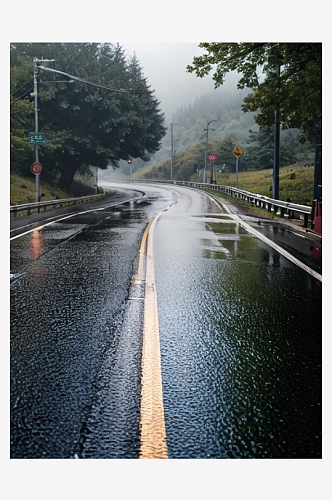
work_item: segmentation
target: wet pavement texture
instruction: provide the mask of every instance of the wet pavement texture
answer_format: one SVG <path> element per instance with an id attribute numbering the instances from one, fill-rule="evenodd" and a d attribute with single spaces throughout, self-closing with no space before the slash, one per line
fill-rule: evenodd
<path id="1" fill-rule="evenodd" d="M 210 217 L 190 216 L 190 212 L 207 213 L 206 201 L 199 194 L 187 196 L 186 192 L 177 188 L 181 195 L 180 203 L 161 217 L 155 231 L 155 265 L 159 320 L 165 420 L 169 458 L 321 458 L 321 283 L 243 229 L 226 214 L 217 223 Z"/>
<path id="2" fill-rule="evenodd" d="M 41 208 L 39 213 L 34 213 L 28 216 L 23 211 L 21 216 L 10 220 L 10 228 L 11 238 L 26 231 L 28 231 L 38 227 L 42 224 L 46 224 L 65 217 L 70 217 L 78 213 L 90 211 L 94 209 L 101 210 L 105 207 L 109 208 L 114 205 L 118 205 L 130 200 L 138 200 L 143 197 L 144 193 L 140 190 L 131 190 L 128 186 L 116 187 L 112 186 L 107 186 L 104 197 L 98 200 L 61 207 L 54 209 L 50 208 L 50 206 L 46 212 Z"/>
<path id="3" fill-rule="evenodd" d="M 218 211 L 212 200 L 198 192 L 173 186 L 180 195 L 180 201 L 158 219 L 154 234 L 154 245 L 165 422 L 169 458 L 321 458 L 321 346 L 322 340 L 321 299 L 321 283 L 246 231 L 226 213 L 215 218 Z M 139 458 L 140 387 L 143 313 L 144 301 L 127 299 L 144 295 L 144 285 L 130 283 L 137 270 L 140 243 L 146 225 L 157 212 L 175 200 L 175 194 L 160 187 L 145 187 L 148 195 L 143 203 L 124 205 L 78 216 L 12 240 L 11 247 L 11 458 Z"/>
<path id="4" fill-rule="evenodd" d="M 257 230 L 284 249 L 296 258 L 320 274 L 322 274 L 322 241 L 320 236 L 314 236 L 308 232 L 303 227 L 303 221 L 284 218 L 273 218 L 266 216 L 259 216 L 253 211 L 246 207 L 240 206 L 229 197 L 226 196 L 222 197 L 218 196 L 217 199 L 223 204 L 227 206 L 231 213 L 240 215 L 241 219 Z"/>
<path id="5" fill-rule="evenodd" d="M 81 215 L 31 232 L 11 241 L 11 458 L 137 458 L 139 447 L 139 409 L 143 303 L 127 301 L 129 294 L 135 294 L 131 280 L 136 269 L 142 235 L 147 224 L 156 211 L 166 206 L 172 195 L 164 190 L 164 198 L 151 190 L 151 196 L 139 205 L 130 204 Z"/>

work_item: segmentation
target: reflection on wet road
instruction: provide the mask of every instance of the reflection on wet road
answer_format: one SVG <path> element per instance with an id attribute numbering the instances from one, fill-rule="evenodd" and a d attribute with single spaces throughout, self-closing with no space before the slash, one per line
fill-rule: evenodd
<path id="1" fill-rule="evenodd" d="M 227 213 L 221 214 L 211 199 L 201 193 L 176 186 L 180 202 L 159 217 L 154 229 L 154 255 L 160 341 L 162 384 L 168 458 L 321 458 L 321 283 L 247 231 Z M 137 273 L 140 244 L 145 227 L 155 214 L 177 198 L 170 190 L 149 186 L 144 202 L 77 216 L 32 232 L 11 242 L 11 458 L 138 458 L 140 447 L 140 404 L 144 282 L 132 279 Z"/>
<path id="2" fill-rule="evenodd" d="M 167 206 L 173 195 L 164 190 L 155 193 L 152 188 L 144 202 L 136 206 L 131 204 L 80 215 L 29 233 L 11 241 L 11 458 L 137 458 L 139 450 L 140 386 L 143 302 L 127 300 L 128 296 L 138 295 L 140 285 L 131 286 L 131 278 L 136 271 L 140 244 L 143 232 L 151 217 L 160 209 Z"/>
<path id="3" fill-rule="evenodd" d="M 321 457 L 321 283 L 287 260 L 267 245 L 254 237 L 225 215 L 217 219 L 191 216 L 190 211 L 208 213 L 198 194 L 190 196 L 190 206 L 187 191 L 178 189 L 181 195 L 180 203 L 162 216 L 156 231 L 155 257 L 166 430 L 169 458 L 240 458 Z"/>

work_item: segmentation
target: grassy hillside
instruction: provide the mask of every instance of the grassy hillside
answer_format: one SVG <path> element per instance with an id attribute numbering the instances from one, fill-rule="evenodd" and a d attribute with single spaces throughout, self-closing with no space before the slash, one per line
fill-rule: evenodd
<path id="1" fill-rule="evenodd" d="M 295 164 L 280 168 L 279 173 L 279 199 L 286 201 L 289 199 L 294 203 L 311 205 L 313 196 L 314 182 L 314 163 L 299 162 Z M 273 169 L 265 169 L 263 170 L 240 172 L 238 174 L 238 187 L 251 192 L 260 194 L 265 196 L 272 197 L 272 187 Z M 170 178 L 169 159 L 156 165 L 149 166 L 139 171 L 133 177 L 138 180 L 144 178 L 153 178 L 162 180 Z M 236 173 L 221 173 L 217 172 L 217 183 L 234 187 L 236 186 Z M 195 174 L 190 177 L 190 181 L 201 181 L 201 177 Z"/>
<path id="2" fill-rule="evenodd" d="M 68 193 L 54 186 L 47 183 L 41 179 L 40 184 L 40 189 L 41 201 L 46 201 L 55 199 L 57 197 L 61 199 L 76 196 L 81 196 L 93 194 L 95 193 L 95 189 L 93 185 L 94 178 L 88 178 L 86 177 L 82 180 L 81 176 L 74 180 L 72 193 Z M 10 205 L 15 205 L 27 203 L 34 203 L 36 200 L 36 190 L 35 179 L 31 175 L 31 178 L 23 177 L 14 174 L 10 176 Z"/>
<path id="3" fill-rule="evenodd" d="M 311 205 L 313 197 L 314 183 L 314 163 L 309 164 L 303 163 L 280 168 L 279 175 L 279 198 L 285 201 L 290 200 L 294 203 Z M 238 172 L 238 188 L 270 197 L 272 197 L 272 187 L 273 169 L 243 172 Z M 236 187 L 236 173 L 227 174 L 217 173 L 217 183 Z"/>

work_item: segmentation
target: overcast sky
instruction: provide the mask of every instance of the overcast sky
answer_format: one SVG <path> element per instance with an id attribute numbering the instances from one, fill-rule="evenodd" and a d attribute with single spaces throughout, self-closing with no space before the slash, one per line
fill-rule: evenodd
<path id="1" fill-rule="evenodd" d="M 214 84 L 211 73 L 202 79 L 186 71 L 186 66 L 192 63 L 194 56 L 202 55 L 207 52 L 198 47 L 199 42 L 196 43 L 190 42 L 119 42 L 125 51 L 126 55 L 131 56 L 135 53 L 143 70 L 144 76 L 148 79 L 148 83 L 155 92 L 156 96 L 161 103 L 161 107 L 166 116 L 166 121 L 171 121 L 173 112 L 174 114 L 180 106 L 188 103 L 201 95 L 214 90 Z M 236 88 L 236 79 L 237 73 L 226 78 L 225 86 Z"/>

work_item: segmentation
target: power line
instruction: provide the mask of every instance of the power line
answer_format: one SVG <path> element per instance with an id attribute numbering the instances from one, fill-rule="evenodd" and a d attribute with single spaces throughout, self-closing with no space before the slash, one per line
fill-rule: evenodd
<path id="1" fill-rule="evenodd" d="M 20 90 L 26 85 L 32 81 L 33 80 L 33 76 L 31 79 L 24 83 L 21 87 L 14 91 L 11 95 L 12 96 Z"/>
<path id="2" fill-rule="evenodd" d="M 78 81 L 78 82 L 90 85 L 107 90 L 120 93 L 139 94 L 146 94 L 153 93 L 150 91 L 134 91 L 123 89 L 116 89 L 112 88 L 102 85 L 87 81 L 87 80 L 71 75 L 61 71 L 50 68 L 48 68 L 43 66 L 37 66 L 44 71 L 47 71 L 55 73 L 69 77 L 71 79 Z"/>
<path id="3" fill-rule="evenodd" d="M 28 89 L 25 93 L 20 96 L 16 98 L 15 98 L 13 102 L 15 102 L 23 98 L 24 97 L 25 97 L 33 90 L 33 86 L 32 88 Z"/>

